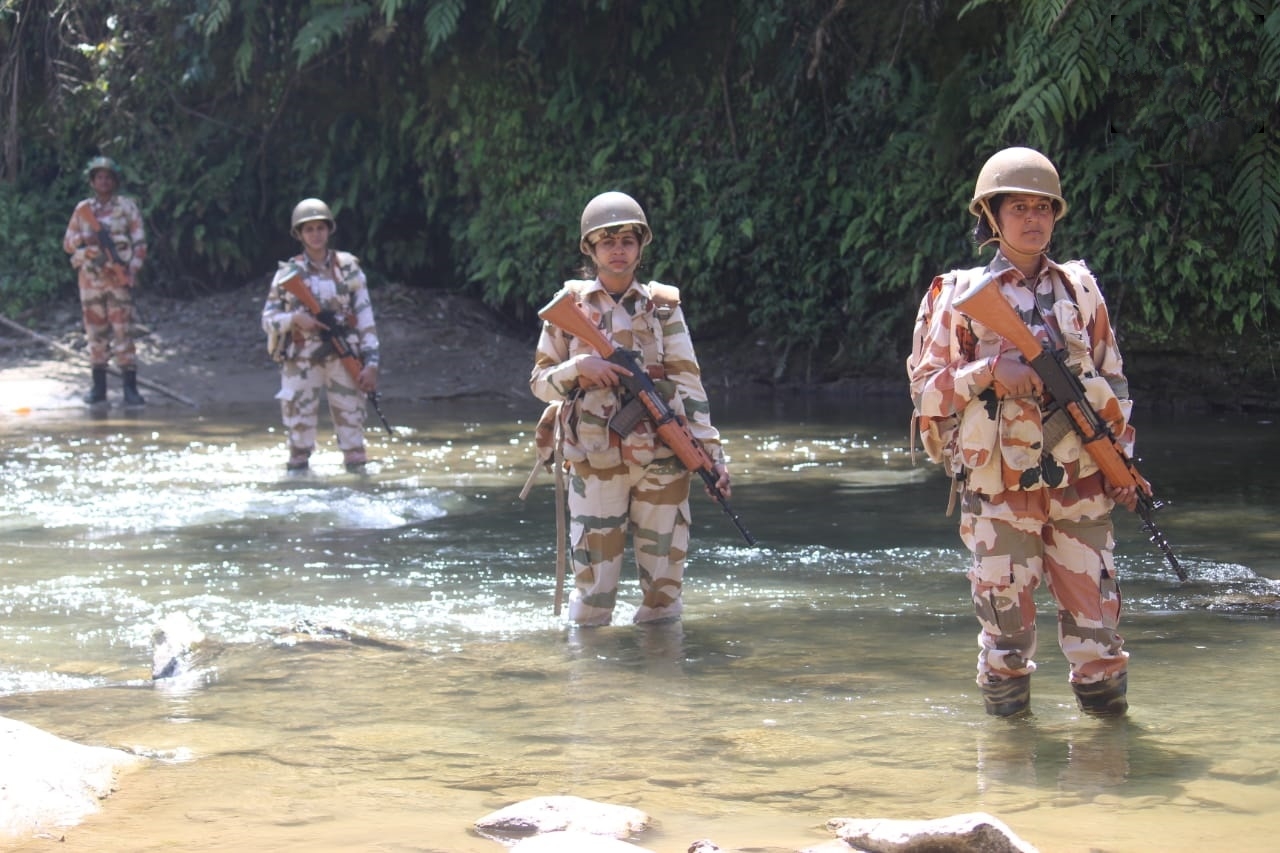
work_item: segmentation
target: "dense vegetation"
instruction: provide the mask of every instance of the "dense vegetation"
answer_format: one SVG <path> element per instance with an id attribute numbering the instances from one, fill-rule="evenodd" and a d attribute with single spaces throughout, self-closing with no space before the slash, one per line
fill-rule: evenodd
<path id="1" fill-rule="evenodd" d="M 1130 340 L 1176 352 L 1209 335 L 1274 352 L 1280 215 L 1280 12 L 1271 0 L 862 0 L 0 0 L 0 227 L 7 249 L 0 261 L 0 303 L 16 309 L 70 289 L 71 274 L 58 244 L 72 205 L 86 193 L 82 165 L 97 152 L 118 158 L 147 218 L 153 250 L 145 285 L 178 294 L 241 285 L 294 249 L 286 230 L 289 210 L 304 195 L 325 197 L 337 212 L 340 245 L 359 254 L 374 275 L 426 287 L 468 287 L 520 323 L 578 266 L 576 221 L 586 199 L 605 188 L 625 189 L 645 205 L 656 232 L 647 273 L 681 285 L 700 337 L 749 329 L 777 342 L 779 378 L 899 369 L 918 295 L 933 272 L 976 262 L 965 208 L 980 163 L 996 149 L 1018 143 L 1042 149 L 1058 164 L 1072 209 L 1057 234 L 1055 256 L 1088 258 Z"/>

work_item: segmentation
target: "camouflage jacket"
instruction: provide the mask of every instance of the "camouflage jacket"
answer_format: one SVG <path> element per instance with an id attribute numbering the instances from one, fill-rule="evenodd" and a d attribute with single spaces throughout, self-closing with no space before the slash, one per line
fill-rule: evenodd
<path id="1" fill-rule="evenodd" d="M 365 276 L 356 257 L 346 252 L 330 251 L 322 265 L 311 263 L 304 253 L 279 264 L 263 309 L 262 326 L 268 337 L 268 349 L 275 360 L 321 361 L 336 355 L 333 346 L 325 341 L 320 330 L 305 333 L 293 326 L 293 315 L 303 309 L 298 299 L 280 285 L 295 273 L 301 276 L 323 311 L 332 311 L 347 328 L 346 343 L 365 365 L 378 366 L 379 342 Z"/>
<path id="2" fill-rule="evenodd" d="M 645 284 L 634 281 L 616 302 L 598 281 L 569 280 L 564 287 L 572 291 L 591 319 L 617 346 L 635 353 L 674 413 L 686 417 L 690 430 L 715 461 L 723 461 L 719 433 L 711 424 L 709 404 L 676 288 L 656 282 Z M 623 391 L 619 388 L 579 388 L 578 364 L 596 354 L 591 346 L 544 322 L 529 383 L 535 397 L 560 407 L 564 457 L 570 461 L 587 461 L 594 467 L 612 467 L 624 462 L 641 465 L 674 455 L 658 438 L 652 423 L 645 418 L 624 438 L 609 429 L 610 420 L 621 408 Z"/>
<path id="3" fill-rule="evenodd" d="M 102 277 L 104 265 L 112 261 L 110 254 L 102 249 L 97 234 L 90 223 L 90 213 L 100 226 L 107 229 L 121 261 L 125 264 L 131 283 L 134 276 L 141 267 L 147 252 L 143 221 L 137 204 L 131 197 L 114 195 L 105 204 L 92 197 L 78 203 L 69 221 L 64 237 L 63 248 L 70 256 L 71 265 L 85 277 L 95 281 Z"/>
<path id="4" fill-rule="evenodd" d="M 1121 356 L 1104 300 L 1092 275 L 1082 260 L 1058 264 L 1048 259 L 1034 282 L 1024 282 L 1019 271 L 999 251 L 988 267 L 954 271 L 935 278 L 920 305 L 907 366 L 911 392 L 923 444 L 932 461 L 942 463 L 950 475 L 964 476 L 968 490 L 984 494 L 1062 486 L 1098 471 L 1075 433 L 1047 423 L 1041 401 L 1032 396 L 997 398 L 992 371 L 995 357 L 1014 348 L 1012 344 L 954 309 L 952 300 L 991 272 L 1001 293 L 1040 339 L 1066 351 L 1068 365 L 1080 377 L 1089 401 L 1127 450 L 1131 452 L 1135 432 L 1128 422 L 1131 405 Z"/>

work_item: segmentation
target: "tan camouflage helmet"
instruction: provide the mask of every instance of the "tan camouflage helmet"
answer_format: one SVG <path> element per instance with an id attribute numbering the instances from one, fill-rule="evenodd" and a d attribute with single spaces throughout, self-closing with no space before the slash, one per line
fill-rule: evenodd
<path id="1" fill-rule="evenodd" d="M 306 198 L 295 205 L 291 218 L 291 235 L 295 238 L 299 238 L 299 229 L 302 224 L 312 221 L 323 220 L 329 224 L 330 234 L 336 231 L 336 222 L 330 209 L 325 202 L 317 198 Z"/>
<path id="2" fill-rule="evenodd" d="M 580 227 L 580 249 L 583 254 L 590 255 L 593 242 L 587 238 L 594 232 L 605 228 L 621 230 L 621 226 L 632 225 L 638 233 L 642 249 L 652 241 L 652 235 L 644 211 L 635 199 L 625 193 L 614 191 L 609 191 L 596 196 L 589 201 L 582 213 Z"/>
<path id="3" fill-rule="evenodd" d="M 100 170 L 106 170 L 112 173 L 116 180 L 117 184 L 122 183 L 122 175 L 119 166 L 112 158 L 104 156 L 96 156 L 89 160 L 84 170 L 84 174 L 87 181 L 92 182 L 95 173 Z"/>
<path id="4" fill-rule="evenodd" d="M 968 209 L 974 215 L 980 217 L 985 213 L 994 228 L 995 221 L 988 206 L 988 200 L 995 195 L 1013 193 L 1037 195 L 1050 198 L 1057 202 L 1055 220 L 1060 220 L 1066 213 L 1068 206 L 1062 195 L 1059 175 L 1052 162 L 1044 155 L 1033 149 L 1022 147 L 1010 147 L 1002 150 L 991 156 L 982 167 L 976 182 L 974 194 Z"/>

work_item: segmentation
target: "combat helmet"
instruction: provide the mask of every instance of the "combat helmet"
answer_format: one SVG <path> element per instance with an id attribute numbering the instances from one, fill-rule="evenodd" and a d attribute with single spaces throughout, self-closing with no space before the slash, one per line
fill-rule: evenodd
<path id="1" fill-rule="evenodd" d="M 636 200 L 625 193 L 614 191 L 609 191 L 596 196 L 588 202 L 582 213 L 580 227 L 580 248 L 583 254 L 591 255 L 591 245 L 587 239 L 589 234 L 602 228 L 626 225 L 635 225 L 640 234 L 641 247 L 647 246 L 652 241 L 652 233 L 643 210 Z"/>
<path id="2" fill-rule="evenodd" d="M 122 175 L 118 165 L 112 158 L 100 155 L 90 159 L 85 167 L 84 174 L 86 180 L 91 182 L 95 172 L 104 169 L 111 172 L 119 184 L 122 180 Z"/>
<path id="3" fill-rule="evenodd" d="M 321 220 L 328 222 L 331 235 L 336 229 L 336 222 L 330 209 L 325 202 L 317 198 L 306 198 L 295 205 L 291 217 L 291 235 L 298 239 L 300 226 L 306 222 Z"/>
<path id="4" fill-rule="evenodd" d="M 1058 202 L 1054 221 L 1061 219 L 1065 214 L 1068 206 L 1062 195 L 1059 175 L 1052 162 L 1040 152 L 1024 147 L 1010 147 L 1002 150 L 991 156 L 982 167 L 976 182 L 974 194 L 968 209 L 973 215 L 981 217 L 985 212 L 993 227 L 995 223 L 988 206 L 988 200 L 995 195 L 1011 193 L 1029 194 L 1047 197 Z"/>

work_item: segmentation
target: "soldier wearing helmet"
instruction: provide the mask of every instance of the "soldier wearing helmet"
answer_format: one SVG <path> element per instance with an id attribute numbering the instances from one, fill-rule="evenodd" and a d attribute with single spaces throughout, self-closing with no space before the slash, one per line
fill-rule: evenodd
<path id="1" fill-rule="evenodd" d="M 547 322 L 541 332 L 529 385 L 536 396 L 549 404 L 540 428 L 542 455 L 566 461 L 570 484 L 568 489 L 569 543 L 576 585 L 569 606 L 569 619 L 578 626 L 608 625 L 613 619 L 629 531 L 643 597 L 632 618 L 638 625 L 678 621 L 682 611 L 682 584 L 689 539 L 689 494 L 691 474 L 659 439 L 648 418 L 624 425 L 618 415 L 627 401 L 619 381 L 625 369 L 599 356 L 591 347 Z M 716 463 L 717 486 L 727 497 L 731 483 L 718 432 L 711 422 L 707 397 L 676 287 L 653 281 L 643 284 L 636 275 L 652 233 L 644 211 L 631 195 L 610 191 L 592 198 L 581 213 L 578 250 L 587 258 L 586 277 L 563 283 L 580 307 L 617 346 L 634 352 L 674 412 L 687 418 L 690 429 Z"/>
<path id="2" fill-rule="evenodd" d="M 1083 261 L 1055 262 L 1047 254 L 1056 223 L 1068 212 L 1056 167 L 1039 151 L 1016 146 L 991 155 L 979 172 L 969 209 L 976 219 L 973 235 L 979 249 L 995 243 L 995 255 L 987 265 L 937 275 L 920 304 L 907 371 L 921 438 L 931 459 L 945 467 L 961 510 L 960 535 L 972 554 L 968 575 L 980 630 L 977 679 L 988 714 L 1014 717 L 1028 712 L 1037 645 L 1034 592 L 1046 583 L 1057 605 L 1060 648 L 1069 663 L 1069 682 L 1081 712 L 1093 716 L 1116 716 L 1126 713 L 1128 654 L 1118 630 L 1121 599 L 1114 561 L 1111 510 L 1116 503 L 1134 509 L 1136 492 L 1108 484 L 1059 409 L 1049 409 L 1039 377 L 1011 342 L 959 312 L 952 303 L 967 290 L 989 281 L 1042 341 L 1067 353 L 1067 363 L 1080 378 L 1089 402 L 1129 451 L 1132 447 L 1131 402 L 1116 337 L 1098 283 Z"/>
<path id="3" fill-rule="evenodd" d="M 137 203 L 131 198 L 117 194 L 122 180 L 120 167 L 110 157 L 98 156 L 88 161 L 84 173 L 94 195 L 77 203 L 64 234 L 63 246 L 78 274 L 78 285 L 91 365 L 92 385 L 84 399 L 90 406 L 107 403 L 107 374 L 109 361 L 113 355 L 123 378 L 123 398 L 126 406 L 141 406 L 146 402 L 138 390 L 133 287 L 147 253 L 144 225 Z"/>
<path id="4" fill-rule="evenodd" d="M 306 471 L 316 444 L 321 392 L 327 399 L 337 442 L 348 470 L 361 470 L 367 461 L 364 437 L 367 395 L 378 390 L 379 342 L 366 280 L 357 257 L 329 246 L 337 223 L 328 205 L 316 197 L 297 202 L 290 217 L 290 233 L 302 245 L 303 252 L 279 264 L 263 309 L 262 322 L 272 356 L 281 366 L 282 378 L 279 398 L 288 442 L 287 471 Z M 336 334 L 361 363 L 351 368 L 344 364 L 333 341 Z M 309 293 L 319 314 L 310 311 L 298 293 Z"/>

